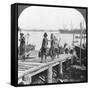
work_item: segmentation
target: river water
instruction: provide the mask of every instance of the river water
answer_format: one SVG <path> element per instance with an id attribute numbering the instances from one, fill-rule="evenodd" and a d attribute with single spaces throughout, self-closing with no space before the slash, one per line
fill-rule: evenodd
<path id="1" fill-rule="evenodd" d="M 29 33 L 30 36 L 28 38 L 27 35 L 28 32 L 23 32 L 24 34 L 25 39 L 26 43 L 26 46 L 28 44 L 32 44 L 36 46 L 35 48 L 36 50 L 40 50 L 42 44 L 43 36 L 44 32 L 29 32 Z M 59 32 L 47 32 L 48 36 L 49 37 L 47 37 L 49 41 L 50 39 L 51 33 L 53 33 L 59 41 L 60 38 L 60 41 L 59 46 L 64 46 L 64 43 L 67 43 L 69 45 L 67 46 L 72 46 L 73 40 L 73 34 L 62 34 Z M 76 36 L 80 36 L 80 34 L 74 34 L 74 41 L 75 41 L 77 42 L 73 44 L 76 45 L 80 45 L 80 39 L 75 38 Z M 20 37 L 20 33 L 18 33 L 18 47 L 20 44 L 20 40 L 19 42 Z M 86 41 L 87 40 L 83 38 L 82 41 L 82 43 L 85 43 Z M 48 44 L 48 47 L 50 47 L 50 41 Z"/>

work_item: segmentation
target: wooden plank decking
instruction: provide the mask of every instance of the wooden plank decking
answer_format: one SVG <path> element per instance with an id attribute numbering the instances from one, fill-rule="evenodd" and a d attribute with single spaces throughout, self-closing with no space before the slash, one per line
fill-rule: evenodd
<path id="1" fill-rule="evenodd" d="M 68 54 L 69 55 L 63 54 L 58 57 L 60 58 L 55 58 L 52 62 L 52 60 L 48 62 L 44 63 L 37 62 L 33 62 L 30 60 L 29 62 L 29 59 L 27 63 L 27 61 L 23 61 L 25 62 L 19 60 L 18 65 L 18 80 L 22 78 L 23 76 L 28 75 L 30 76 L 28 77 L 31 77 L 43 71 L 48 69 L 49 72 L 49 76 L 53 74 L 50 74 L 52 71 L 51 69 L 52 67 L 57 65 L 60 64 L 61 68 L 60 73 L 62 73 L 62 62 L 63 62 L 67 61 L 65 60 L 72 57 L 72 55 Z M 49 82 L 51 82 L 50 79 Z M 37 59 L 38 61 L 38 58 Z M 40 59 L 40 58 L 39 57 L 39 59 Z M 50 72 L 50 70 L 51 70 L 51 71 Z"/>

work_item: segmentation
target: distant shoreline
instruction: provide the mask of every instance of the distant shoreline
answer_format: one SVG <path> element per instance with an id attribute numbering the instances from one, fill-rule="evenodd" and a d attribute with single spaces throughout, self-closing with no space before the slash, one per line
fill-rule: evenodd
<path id="1" fill-rule="evenodd" d="M 84 31 L 80 30 L 71 30 L 73 31 L 69 30 L 71 31 L 67 30 L 59 30 L 61 34 L 80 34 L 82 31 L 82 34 L 86 34 L 86 30 L 82 30 Z"/>
<path id="2" fill-rule="evenodd" d="M 64 30 L 65 29 L 54 30 L 50 30 L 38 29 L 21 29 L 21 31 L 30 32 L 60 32 L 62 34 L 80 34 L 82 32 L 84 34 L 86 34 L 86 30 L 84 29 L 83 31 L 79 29 L 75 29 L 71 30 L 66 29 Z M 19 31 L 20 31 L 20 30 L 19 29 Z"/>

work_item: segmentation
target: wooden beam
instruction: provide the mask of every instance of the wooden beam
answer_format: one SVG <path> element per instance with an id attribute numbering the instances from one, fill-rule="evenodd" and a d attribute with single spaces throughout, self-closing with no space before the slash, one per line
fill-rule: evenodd
<path id="1" fill-rule="evenodd" d="M 63 75 L 63 64 L 60 60 L 59 65 L 59 71 L 60 75 Z"/>
<path id="2" fill-rule="evenodd" d="M 52 83 L 52 66 L 50 65 L 48 69 L 47 75 L 48 73 L 47 78 L 48 76 L 47 80 L 48 78 L 48 83 Z"/>
<path id="3" fill-rule="evenodd" d="M 68 58 L 72 56 L 70 55 L 62 55 L 62 57 L 58 58 L 55 60 L 47 63 L 43 63 L 43 64 L 34 68 L 29 69 L 31 70 L 26 70 L 23 72 L 21 73 L 23 74 L 19 74 L 18 79 L 25 75 L 31 74 L 29 75 L 34 75 L 43 71 L 44 70 L 46 70 L 50 65 L 54 66 L 55 65 L 59 62 L 62 61 L 62 62 L 66 60 Z"/>

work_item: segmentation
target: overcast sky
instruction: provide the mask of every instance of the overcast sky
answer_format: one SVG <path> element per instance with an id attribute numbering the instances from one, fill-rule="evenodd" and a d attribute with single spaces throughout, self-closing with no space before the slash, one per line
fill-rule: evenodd
<path id="1" fill-rule="evenodd" d="M 46 29 L 46 30 L 50 29 L 55 30 L 59 29 L 63 29 L 64 27 L 68 29 L 71 29 L 71 23 L 74 30 L 75 27 L 76 28 L 80 28 L 80 22 L 83 21 L 84 21 L 84 28 L 86 27 L 85 24 L 84 18 L 83 17 L 80 12 L 75 9 L 69 8 L 62 8 L 48 7 L 32 6 L 27 8 L 21 13 L 20 17 L 19 15 L 18 24 L 21 29 Z"/>

